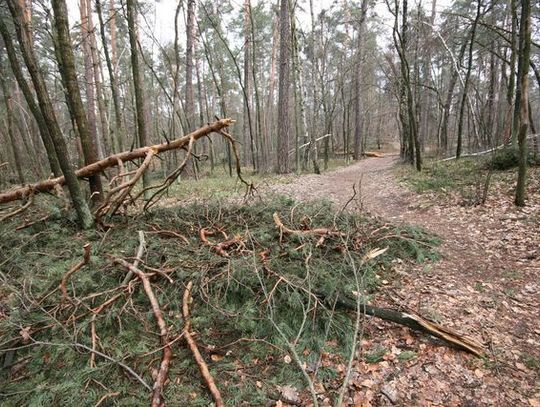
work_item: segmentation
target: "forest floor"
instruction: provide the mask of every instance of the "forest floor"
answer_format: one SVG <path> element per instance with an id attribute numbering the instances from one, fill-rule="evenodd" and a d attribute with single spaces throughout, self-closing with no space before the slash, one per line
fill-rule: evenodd
<path id="1" fill-rule="evenodd" d="M 511 179 L 506 183 L 494 180 L 485 205 L 467 205 L 455 194 L 417 193 L 403 183 L 397 156 L 388 155 L 382 158 L 370 158 L 353 165 L 322 175 L 307 175 L 276 184 L 266 186 L 265 190 L 290 196 L 300 201 L 325 198 L 341 206 L 351 200 L 355 183 L 357 195 L 350 205 L 393 223 L 404 223 L 420 226 L 444 239 L 440 249 L 442 260 L 418 265 L 396 260 L 394 269 L 397 274 L 393 281 L 386 281 L 372 303 L 379 305 L 403 305 L 441 323 L 485 342 L 490 355 L 482 361 L 460 351 L 448 348 L 399 326 L 373 319 L 367 320 L 360 351 L 364 355 L 382 354 L 378 363 L 366 363 L 365 358 L 358 358 L 351 384 L 357 389 L 354 399 L 357 406 L 382 405 L 506 406 L 511 405 L 540 406 L 540 245 L 540 173 L 537 168 L 531 171 L 528 206 L 518 209 L 512 203 Z M 405 350 L 407 355 L 413 355 L 407 363 L 403 363 Z"/>

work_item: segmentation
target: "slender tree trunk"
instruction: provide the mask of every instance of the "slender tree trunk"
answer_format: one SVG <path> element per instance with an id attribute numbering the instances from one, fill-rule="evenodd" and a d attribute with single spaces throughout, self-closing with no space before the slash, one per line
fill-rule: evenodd
<path id="1" fill-rule="evenodd" d="M 137 9 L 136 0 L 126 0 L 129 37 L 131 52 L 131 60 L 136 109 L 137 125 L 137 130 L 139 145 L 140 147 L 148 145 L 149 137 L 148 133 L 147 112 L 147 103 L 144 88 L 144 78 L 139 59 L 138 38 Z M 147 188 L 150 184 L 149 174 L 146 170 L 143 174 L 143 188 Z"/>
<path id="2" fill-rule="evenodd" d="M 521 14 L 519 42 L 521 72 L 518 76 L 520 101 L 520 114 L 518 139 L 519 151 L 519 165 L 515 199 L 515 205 L 520 206 L 525 206 L 526 186 L 527 164 L 527 140 L 526 140 L 529 123 L 528 98 L 528 73 L 530 56 L 531 34 L 531 17 L 530 0 L 521 0 Z"/>
<path id="3" fill-rule="evenodd" d="M 109 127 L 107 113 L 107 98 L 105 98 L 102 86 L 102 68 L 98 54 L 94 24 L 93 19 L 92 0 L 80 0 L 86 2 L 87 28 L 90 47 L 90 52 L 93 71 L 97 103 L 100 122 L 100 133 L 101 137 L 97 139 L 101 156 L 105 156 L 105 145 L 109 143 L 109 149 L 112 149 L 112 142 L 109 141 Z"/>
<path id="4" fill-rule="evenodd" d="M 252 11 L 251 1 L 247 0 L 249 12 L 251 43 L 251 58 L 252 60 L 251 65 L 256 114 L 255 150 L 257 157 L 257 170 L 259 170 L 261 166 L 261 160 L 265 163 L 264 166 L 267 166 L 268 157 L 265 148 L 265 136 L 263 130 L 263 118 L 264 116 L 262 108 L 257 76 L 257 50 L 258 48 L 255 41 L 255 24 Z"/>
<path id="5" fill-rule="evenodd" d="M 290 118 L 289 114 L 290 106 L 290 38 L 289 0 L 280 0 L 280 50 L 279 85 L 278 129 L 277 171 L 282 174 L 290 172 L 289 156 L 290 134 Z"/>
<path id="6" fill-rule="evenodd" d="M 316 141 L 316 134 L 315 130 L 317 125 L 318 117 L 318 109 L 319 99 L 318 88 L 316 78 L 318 69 L 317 66 L 316 45 L 315 36 L 315 18 L 313 4 L 313 0 L 309 0 L 311 28 L 311 36 L 310 40 L 311 44 L 311 77 L 313 94 L 312 101 L 314 107 L 312 124 L 312 128 L 310 132 L 310 143 L 306 149 L 306 154 L 311 154 L 313 166 L 313 172 L 316 174 L 320 174 L 320 170 L 318 162 L 318 147 Z"/>
<path id="7" fill-rule="evenodd" d="M 357 51 L 356 64 L 355 62 L 356 69 L 354 82 L 355 84 L 355 95 L 354 99 L 355 111 L 355 123 L 354 144 L 353 157 L 355 161 L 361 159 L 362 153 L 362 142 L 363 110 L 363 104 L 362 85 L 364 81 L 362 68 L 365 43 L 365 26 L 368 4 L 368 0 L 362 0 L 361 7 L 361 12 L 358 27 Z"/>
<path id="8" fill-rule="evenodd" d="M 243 110 L 242 137 L 244 149 L 244 166 L 251 160 L 254 162 L 255 157 L 250 157 L 251 145 L 251 140 L 253 136 L 253 130 L 250 118 L 250 115 L 252 111 L 252 72 L 251 65 L 252 61 L 251 56 L 250 18 L 250 4 L 249 0 L 244 0 L 244 28 L 244 62 L 243 73 L 244 91 L 246 95 L 244 99 Z"/>
<path id="9" fill-rule="evenodd" d="M 12 103 L 12 97 L 6 82 L 6 78 L 3 66 L 3 55 L 0 54 L 0 78 L 3 94 L 3 98 L 6 111 L 7 131 L 13 153 L 14 164 L 18 179 L 19 184 L 23 185 L 26 181 L 22 167 L 22 153 L 15 132 L 15 128 Z"/>
<path id="10" fill-rule="evenodd" d="M 82 51 L 84 66 L 84 74 L 86 98 L 86 113 L 88 120 L 88 128 L 91 139 L 95 141 L 96 157 L 103 157 L 103 151 L 101 147 L 101 144 L 98 139 L 96 113 L 95 102 L 96 102 L 95 91 L 95 82 L 91 52 L 90 35 L 90 29 L 88 25 L 87 0 L 80 0 L 79 6 L 81 21 L 82 43 Z"/>
<path id="11" fill-rule="evenodd" d="M 66 184 L 69 190 L 72 202 L 77 213 L 81 227 L 86 228 L 90 228 L 93 224 L 93 219 L 81 188 L 70 161 L 68 150 L 55 114 L 47 89 L 36 60 L 33 49 L 28 23 L 29 20 L 24 17 L 22 8 L 17 0 L 8 0 L 8 4 L 12 17 L 15 22 L 16 31 L 22 54 L 29 73 L 32 79 L 41 111 L 53 142 L 60 166 L 64 175 Z"/>
<path id="12" fill-rule="evenodd" d="M 468 90 L 473 64 L 473 51 L 477 25 L 481 15 L 481 0 L 477 0 L 477 7 L 476 16 L 471 29 L 471 35 L 468 54 L 468 66 L 463 86 L 458 125 L 457 143 L 456 150 L 456 159 L 460 158 L 462 151 L 462 146 L 464 118 L 465 108 L 467 104 L 467 98 Z M 475 114 L 472 111 L 471 114 Z"/>
<path id="13" fill-rule="evenodd" d="M 266 144 L 266 148 L 269 156 L 271 151 L 273 151 L 273 145 L 272 141 L 275 140 L 274 133 L 275 135 L 275 89 L 276 67 L 278 58 L 277 54 L 279 46 L 279 21 L 276 13 L 274 20 L 271 60 L 270 63 L 270 73 L 268 81 L 268 94 L 265 125 L 265 132 L 267 136 L 265 140 Z M 265 170 L 269 169 L 267 166 Z M 268 163 L 269 166 L 271 163 Z"/>
<path id="14" fill-rule="evenodd" d="M 62 173 L 53 142 L 48 130 L 45 120 L 31 90 L 29 85 L 24 75 L 16 53 L 11 34 L 8 30 L 2 18 L 0 18 L 0 33 L 3 38 L 11 68 L 28 106 L 38 125 L 39 132 L 45 148 L 50 168 L 55 177 L 62 175 Z"/>
<path id="15" fill-rule="evenodd" d="M 66 90 L 66 98 L 72 118 L 76 124 L 82 146 L 85 165 L 88 165 L 98 160 L 97 147 L 97 136 L 95 132 L 95 112 L 92 116 L 92 109 L 89 108 L 89 118 L 86 116 L 80 93 L 70 35 L 69 28 L 67 8 L 65 0 L 53 0 L 52 3 L 54 15 L 54 25 L 56 30 L 59 61 L 58 59 L 59 68 L 64 86 Z M 92 196 L 92 200 L 96 203 L 100 201 L 103 196 L 103 190 L 100 175 L 95 175 L 89 179 Z M 93 87 L 91 93 L 92 101 L 88 100 L 89 106 L 93 105 Z M 91 88 L 93 81 L 92 84 L 88 84 L 87 88 Z"/>
<path id="16" fill-rule="evenodd" d="M 123 151 L 123 141 L 124 135 L 123 116 L 120 103 L 119 90 L 117 82 L 116 62 L 111 57 L 106 39 L 105 26 L 102 13 L 101 0 L 96 0 L 96 9 L 99 21 L 100 29 L 100 34 L 109 77 L 115 117 L 115 124 L 114 131 L 111 138 L 115 146 L 116 151 Z M 112 6 L 109 10 L 109 22 L 111 41 L 111 46 L 114 50 L 116 47 L 116 36 L 115 11 Z M 111 5 L 114 3 L 111 1 Z"/>
<path id="17" fill-rule="evenodd" d="M 516 147 L 517 139 L 517 133 L 513 133 L 514 127 L 514 122 L 512 114 L 512 106 L 514 106 L 514 101 L 518 104 L 517 97 L 514 92 L 516 88 L 516 66 L 518 47 L 518 27 L 517 4 L 517 0 L 510 0 L 509 8 L 511 19 L 510 59 L 507 93 L 507 105 L 508 111 L 506 121 L 506 125 L 508 129 L 508 134 L 506 137 L 507 141 L 511 140 L 513 147 Z M 514 114 L 519 113 L 519 109 L 514 110 Z"/>

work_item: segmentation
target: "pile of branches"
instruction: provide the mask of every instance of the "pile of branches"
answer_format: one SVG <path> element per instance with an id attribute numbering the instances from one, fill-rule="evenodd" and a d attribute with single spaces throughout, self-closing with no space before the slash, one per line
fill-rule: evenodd
<path id="1" fill-rule="evenodd" d="M 374 273 L 395 257 L 435 256 L 432 238 L 416 230 L 400 229 L 346 213 L 336 214 L 327 204 L 297 205 L 288 199 L 275 199 L 270 203 L 247 206 L 196 206 L 160 210 L 102 232 L 78 232 L 71 224 L 50 223 L 47 228 L 37 225 L 17 234 L 10 228 L 1 232 L 0 262 L 4 286 L 0 291 L 0 352 L 10 373 L 6 381 L 16 404 L 27 404 L 36 397 L 32 390 L 45 379 L 53 389 L 55 379 L 67 388 L 57 389 L 47 402 L 61 404 L 74 403 L 79 394 L 93 390 L 96 405 L 121 394 L 124 402 L 138 404 L 149 396 L 153 406 L 175 403 L 175 398 L 202 391 L 188 376 L 198 373 L 216 405 L 221 405 L 232 389 L 231 379 L 214 364 L 242 343 L 263 344 L 267 357 L 265 364 L 272 365 L 268 354 L 291 355 L 313 395 L 317 371 L 308 372 L 298 350 L 309 349 L 319 355 L 327 339 L 336 339 L 345 346 L 358 331 L 354 318 L 369 315 L 389 320 L 438 337 L 452 345 L 477 355 L 483 354 L 482 345 L 412 312 L 376 307 L 364 302 L 368 294 L 378 288 Z M 73 372 L 72 383 L 65 379 L 66 372 Z M 194 366 L 187 375 L 185 366 Z"/>

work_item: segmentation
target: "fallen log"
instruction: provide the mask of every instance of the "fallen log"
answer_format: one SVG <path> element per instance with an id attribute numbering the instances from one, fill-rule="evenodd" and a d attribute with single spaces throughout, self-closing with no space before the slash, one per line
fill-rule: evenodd
<path id="1" fill-rule="evenodd" d="M 149 146 L 140 147 L 131 151 L 127 151 L 115 154 L 81 168 L 76 171 L 77 178 L 88 178 L 95 174 L 102 172 L 106 169 L 118 165 L 119 162 L 124 162 L 144 158 L 151 150 L 156 155 L 166 151 L 183 148 L 189 145 L 191 139 L 197 140 L 213 132 L 219 132 L 235 122 L 228 117 L 206 125 L 189 134 L 170 142 Z M 32 193 L 40 193 L 50 191 L 57 185 L 63 185 L 65 181 L 64 177 L 63 176 L 20 187 L 0 193 L 0 204 L 22 199 Z"/>
<path id="2" fill-rule="evenodd" d="M 478 357 L 484 356 L 485 352 L 483 345 L 473 339 L 460 334 L 450 328 L 444 327 L 412 313 L 413 312 L 403 312 L 385 308 L 381 308 L 365 304 L 360 304 L 360 309 L 363 314 L 375 317 L 409 327 L 411 329 L 427 333 L 440 339 L 460 349 L 473 354 Z M 335 303 L 336 307 L 350 310 L 357 311 L 357 304 L 355 300 L 339 295 L 337 299 L 331 299 L 321 292 L 316 292 L 317 297 L 328 303 Z"/>
<path id="3" fill-rule="evenodd" d="M 384 156 L 384 154 L 382 153 L 367 151 L 362 154 L 366 157 L 377 158 L 385 157 Z"/>

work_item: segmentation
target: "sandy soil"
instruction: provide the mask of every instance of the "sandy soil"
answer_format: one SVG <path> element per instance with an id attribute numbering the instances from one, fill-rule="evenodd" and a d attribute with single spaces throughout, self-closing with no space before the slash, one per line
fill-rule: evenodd
<path id="1" fill-rule="evenodd" d="M 377 364 L 357 363 L 349 397 L 349 405 L 488 406 L 540 406 L 540 231 L 538 227 L 540 216 L 540 185 L 531 185 L 529 205 L 523 209 L 515 208 L 508 197 L 495 197 L 483 206 L 466 207 L 438 202 L 434 195 L 419 195 L 398 184 L 393 169 L 399 157 L 387 156 L 382 158 L 370 158 L 353 165 L 322 175 L 309 175 L 291 178 L 287 183 L 266 186 L 264 191 L 284 194 L 303 201 L 324 197 L 341 206 L 351 199 L 354 183 L 358 193 L 348 208 L 366 211 L 393 223 L 400 222 L 421 226 L 438 235 L 444 240 L 440 250 L 444 259 L 431 264 L 409 265 L 396 261 L 395 271 L 399 276 L 385 286 L 376 300 L 377 304 L 405 305 L 443 324 L 483 341 L 489 356 L 483 361 L 445 346 L 424 335 L 412 333 L 405 328 L 375 320 L 369 320 L 366 336 L 362 342 L 361 353 L 382 347 L 388 350 L 385 360 Z M 405 350 L 415 351 L 417 356 L 408 361 L 399 360 L 399 354 Z"/>

